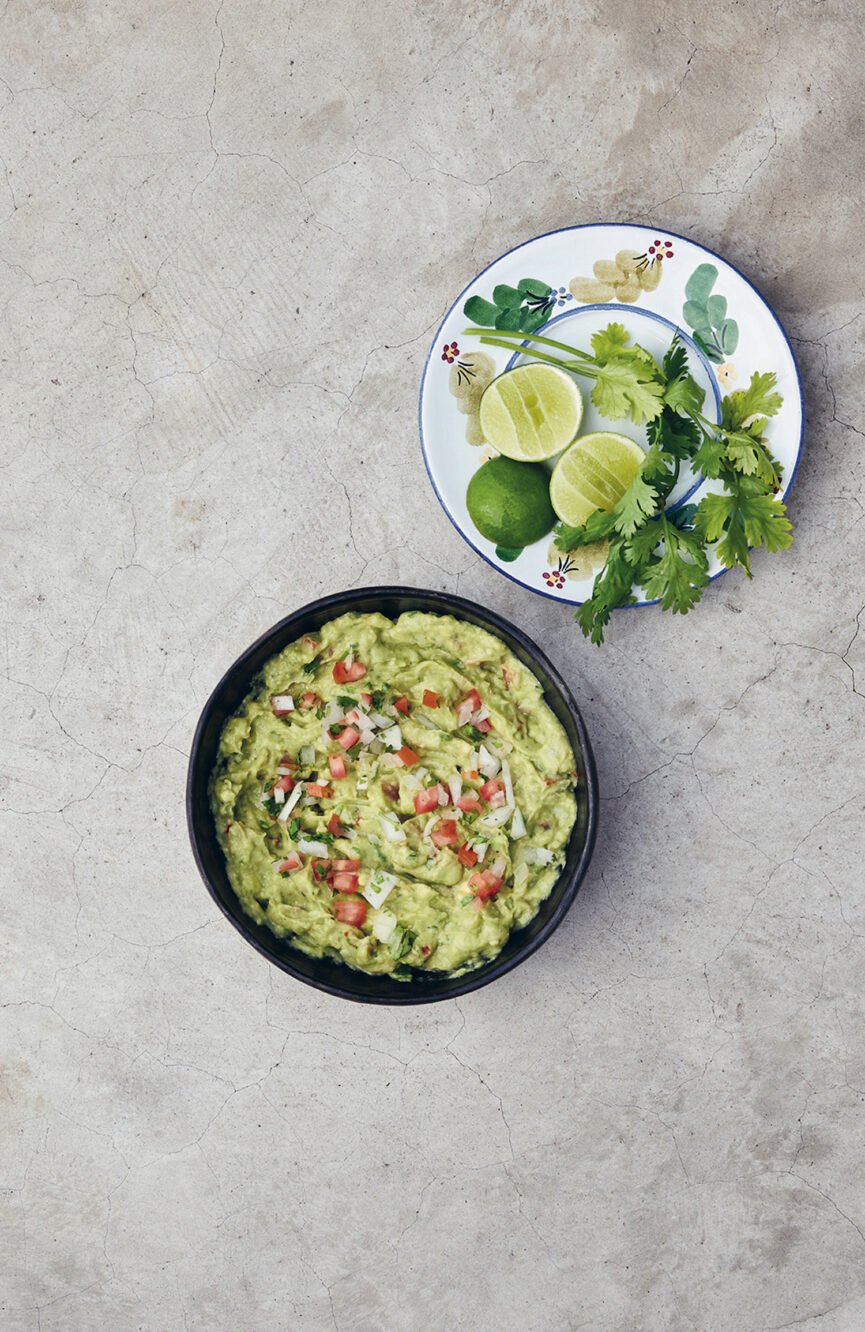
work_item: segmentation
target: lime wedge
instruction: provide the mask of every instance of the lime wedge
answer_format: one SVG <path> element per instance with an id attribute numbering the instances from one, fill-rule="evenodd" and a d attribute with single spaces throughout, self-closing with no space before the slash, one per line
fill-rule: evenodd
<path id="1" fill-rule="evenodd" d="M 645 457 L 643 449 L 629 437 L 611 432 L 595 432 L 578 439 L 566 450 L 553 469 L 550 485 L 550 498 L 555 512 L 562 521 L 572 526 L 581 526 L 596 508 L 611 511 L 624 494 Z"/>
<path id="2" fill-rule="evenodd" d="M 578 386 L 568 373 L 550 365 L 531 363 L 505 372 L 490 383 L 481 397 L 479 420 L 484 437 L 499 453 L 516 460 L 532 462 L 550 458 L 571 443 L 582 419 L 583 403 Z"/>

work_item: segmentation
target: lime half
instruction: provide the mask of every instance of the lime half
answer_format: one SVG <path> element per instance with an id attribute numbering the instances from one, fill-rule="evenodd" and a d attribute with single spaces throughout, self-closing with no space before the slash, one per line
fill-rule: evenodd
<path id="1" fill-rule="evenodd" d="M 643 449 L 629 437 L 611 432 L 595 432 L 576 440 L 561 457 L 553 470 L 550 485 L 550 497 L 555 512 L 562 521 L 572 526 L 582 526 L 591 512 L 599 509 L 611 511 L 627 490 L 645 456 Z"/>
<path id="2" fill-rule="evenodd" d="M 568 373 L 551 365 L 531 363 L 507 371 L 491 382 L 481 397 L 479 420 L 484 437 L 499 453 L 516 460 L 530 462 L 546 459 L 561 451 L 573 440 L 582 419 L 583 403 L 578 386 Z"/>

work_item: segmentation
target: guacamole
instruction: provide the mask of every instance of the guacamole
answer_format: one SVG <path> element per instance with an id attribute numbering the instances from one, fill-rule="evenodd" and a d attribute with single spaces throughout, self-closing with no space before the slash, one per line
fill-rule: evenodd
<path id="1" fill-rule="evenodd" d="M 576 815 L 574 757 L 563 728 L 546 704 L 539 681 L 493 634 L 450 616 L 411 611 L 393 621 L 380 614 L 347 614 L 328 623 L 314 636 L 297 640 L 266 664 L 260 681 L 224 729 L 211 790 L 212 807 L 231 882 L 248 915 L 308 954 L 330 956 L 365 971 L 409 978 L 413 969 L 458 972 L 477 966 L 500 951 L 512 928 L 526 925 L 554 886 Z"/>

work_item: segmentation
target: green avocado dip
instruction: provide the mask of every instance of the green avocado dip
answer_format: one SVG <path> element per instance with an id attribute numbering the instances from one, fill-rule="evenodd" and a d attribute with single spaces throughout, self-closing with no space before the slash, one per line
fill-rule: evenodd
<path id="1" fill-rule="evenodd" d="M 410 978 L 413 969 L 460 973 L 499 953 L 512 929 L 530 921 L 558 878 L 576 813 L 574 757 L 563 728 L 543 700 L 541 684 L 493 634 L 450 616 L 410 611 L 394 622 L 379 614 L 347 614 L 324 625 L 315 638 L 302 637 L 267 663 L 256 687 L 223 731 L 211 793 L 212 808 L 232 885 L 249 916 L 309 955 L 333 957 L 364 971 Z"/>

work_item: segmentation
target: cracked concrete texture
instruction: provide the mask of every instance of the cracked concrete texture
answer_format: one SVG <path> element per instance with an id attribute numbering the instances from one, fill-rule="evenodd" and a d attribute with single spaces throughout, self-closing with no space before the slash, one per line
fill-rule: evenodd
<path id="1" fill-rule="evenodd" d="M 865 1323 L 865 897 L 862 531 L 865 430 L 860 12 L 852 1 L 599 3 L 434 8 L 155 0 L 137 9 L 85 0 L 0 4 L 0 256 L 3 638 L 0 652 L 2 936 L 2 1325 L 14 1330 L 302 1328 L 347 1332 L 458 1327 L 605 1332 L 855 1332 Z M 232 658 L 287 610 L 328 592 L 381 581 L 453 590 L 498 609 L 540 641 L 575 688 L 597 750 L 604 814 L 595 858 L 577 906 L 538 956 L 486 991 L 426 1010 L 369 1011 L 323 997 L 273 972 L 218 916 L 196 876 L 185 841 L 182 786 L 191 734 L 204 699 Z M 603 650 L 585 645 L 566 610 L 502 579 L 472 554 L 437 506 L 421 462 L 414 413 L 428 340 L 457 291 L 505 248 L 550 228 L 600 220 L 648 222 L 719 249 L 761 288 L 785 324 L 802 370 L 808 421 L 805 453 L 789 503 L 797 544 L 785 557 L 756 557 L 754 582 L 727 575 L 685 620 L 646 610 L 616 616 Z"/>

